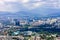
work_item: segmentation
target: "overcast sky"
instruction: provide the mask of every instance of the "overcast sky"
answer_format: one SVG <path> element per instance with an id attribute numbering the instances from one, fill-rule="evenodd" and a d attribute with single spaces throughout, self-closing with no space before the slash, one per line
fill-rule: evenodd
<path id="1" fill-rule="evenodd" d="M 38 8 L 39 11 L 43 9 L 43 10 L 47 11 L 45 10 L 51 8 L 56 9 L 60 9 L 60 0 L 0 0 L 0 11 L 7 12 L 15 12 L 24 11 L 28 11 L 29 9 L 29 11 L 33 10 L 37 10 Z"/>

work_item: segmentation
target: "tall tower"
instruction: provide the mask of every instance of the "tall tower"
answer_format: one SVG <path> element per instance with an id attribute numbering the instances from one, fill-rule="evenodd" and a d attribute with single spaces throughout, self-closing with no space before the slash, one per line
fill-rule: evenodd
<path id="1" fill-rule="evenodd" d="M 17 26 L 20 26 L 20 21 L 18 19 L 14 19 L 14 22 L 16 23 L 13 23 Z"/>

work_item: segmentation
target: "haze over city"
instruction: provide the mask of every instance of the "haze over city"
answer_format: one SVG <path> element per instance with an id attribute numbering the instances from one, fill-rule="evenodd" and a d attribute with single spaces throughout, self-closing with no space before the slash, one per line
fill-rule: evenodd
<path id="1" fill-rule="evenodd" d="M 60 0 L 0 0 L 0 40 L 60 40 Z"/>

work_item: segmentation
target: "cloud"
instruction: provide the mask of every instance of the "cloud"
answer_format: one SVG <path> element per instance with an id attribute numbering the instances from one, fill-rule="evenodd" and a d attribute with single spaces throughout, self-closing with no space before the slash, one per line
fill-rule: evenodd
<path id="1" fill-rule="evenodd" d="M 29 2 L 31 0 L 20 0 L 20 2 L 25 3 Z"/>
<path id="2" fill-rule="evenodd" d="M 60 0 L 48 0 L 44 1 L 46 2 L 44 5 L 49 8 L 54 8 L 59 9 L 60 7 Z"/>
<path id="3" fill-rule="evenodd" d="M 35 8 L 40 7 L 44 4 L 44 2 L 40 2 L 40 0 L 24 0 L 20 1 L 22 0 L 18 1 L 22 4 L 22 6 L 29 10 L 31 10 Z"/>
<path id="4" fill-rule="evenodd" d="M 4 11 L 13 12 L 19 11 L 23 9 L 30 10 L 36 8 L 44 3 L 40 2 L 38 1 L 40 0 L 0 0 L 0 11 Z M 37 2 L 36 3 L 36 1 L 37 1 Z"/>
<path id="5" fill-rule="evenodd" d="M 44 7 L 51 8 L 60 8 L 60 0 L 0 0 L 0 11 L 6 11 L 11 12 L 15 12 L 23 10 L 32 10 L 39 7 L 43 7 L 44 9 Z"/>
<path id="6" fill-rule="evenodd" d="M 12 12 L 17 11 L 18 8 L 15 7 L 18 7 L 16 3 L 15 5 L 16 0 L 11 1 L 13 0 L 0 0 L 0 11 L 5 11 Z M 12 5 L 11 3 L 12 1 Z"/>

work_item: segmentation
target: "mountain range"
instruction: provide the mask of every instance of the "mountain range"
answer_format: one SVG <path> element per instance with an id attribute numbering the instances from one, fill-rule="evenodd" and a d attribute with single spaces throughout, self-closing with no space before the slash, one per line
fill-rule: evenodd
<path id="1" fill-rule="evenodd" d="M 27 11 L 29 12 L 24 11 L 20 11 L 20 12 L 13 13 L 9 12 L 0 12 L 0 16 L 7 17 L 29 17 L 27 16 L 32 17 L 46 17 L 53 16 L 57 17 L 55 16 L 60 16 L 60 11 L 57 11 L 53 12 L 53 11 L 49 13 L 47 11 L 47 15 L 43 15 L 43 13 L 36 13 L 34 12 L 35 13 L 31 12 Z M 46 13 L 45 12 L 45 14 L 46 14 Z"/>

